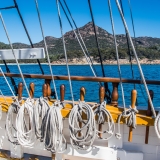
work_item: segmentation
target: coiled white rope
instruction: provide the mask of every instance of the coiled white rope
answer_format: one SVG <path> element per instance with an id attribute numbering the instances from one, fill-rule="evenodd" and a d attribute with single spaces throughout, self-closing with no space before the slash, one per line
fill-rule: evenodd
<path id="1" fill-rule="evenodd" d="M 47 112 L 47 111 L 49 108 L 50 107 L 46 98 L 42 97 L 40 97 L 40 98 L 36 100 L 35 104 L 33 117 L 34 119 L 35 132 L 37 139 L 41 139 L 42 138 L 41 133 L 41 128 L 42 122 Z M 40 118 L 41 116 L 41 120 Z"/>
<path id="2" fill-rule="evenodd" d="M 59 101 L 56 101 L 51 107 L 50 106 L 46 115 L 43 120 L 41 129 L 42 131 L 42 139 L 40 140 L 44 141 L 45 147 L 45 148 L 53 153 L 58 153 L 62 152 L 66 150 L 67 146 L 66 140 L 63 135 L 63 121 L 61 113 L 62 106 Z"/>
<path id="3" fill-rule="evenodd" d="M 94 113 L 91 106 L 90 106 L 86 103 L 82 101 L 79 101 L 79 104 L 75 105 L 72 109 L 69 116 L 69 121 L 70 137 L 70 141 L 72 146 L 77 149 L 86 150 L 90 148 L 94 141 L 96 136 L 96 126 Z M 83 120 L 82 116 L 83 112 L 86 116 L 86 120 Z M 85 124 L 82 127 L 82 128 L 79 127 L 79 123 Z M 81 133 L 81 136 L 77 135 L 80 133 Z"/>
<path id="4" fill-rule="evenodd" d="M 6 120 L 6 126 L 5 124 L 6 132 L 7 136 L 9 141 L 14 144 L 17 145 L 19 144 L 17 138 L 17 136 L 14 136 L 14 133 L 12 133 L 17 131 L 15 127 L 12 125 L 14 124 L 13 120 L 13 116 L 15 113 L 16 115 L 20 106 L 18 106 L 20 105 L 15 102 L 13 103 L 9 106 L 7 115 Z"/>
<path id="5" fill-rule="evenodd" d="M 155 132 L 156 132 L 158 138 L 160 138 L 160 111 L 159 111 L 154 123 Z"/>
<path id="6" fill-rule="evenodd" d="M 17 101 L 13 103 L 9 106 L 7 115 L 6 120 L 6 133 L 9 141 L 14 144 L 18 145 L 19 144 L 16 136 L 13 136 L 14 132 L 13 134 L 14 130 L 15 132 L 17 131 L 16 128 L 12 125 L 14 124 L 13 121 L 13 114 L 18 112 L 19 107 L 20 109 L 20 104 L 11 87 L 5 75 L 4 74 L 4 73 L 1 68 L 0 66 L 0 71 L 2 74 L 12 94 L 14 98 L 15 101 Z M 6 104 L 7 102 L 5 98 Z"/>
<path id="7" fill-rule="evenodd" d="M 21 146 L 25 146 L 28 147 L 33 146 L 34 143 L 36 139 L 35 132 L 35 128 L 33 118 L 33 103 L 31 99 L 29 97 L 25 102 L 19 109 L 18 113 L 17 114 L 16 121 L 17 137 L 19 144 L 23 145 Z M 24 122 L 25 120 L 25 114 L 26 110 L 29 117 L 30 129 L 28 129 Z"/>
<path id="8" fill-rule="evenodd" d="M 108 124 L 107 130 L 103 131 L 104 132 L 97 130 L 96 131 L 97 135 L 100 139 L 105 140 L 109 140 L 113 135 L 115 131 L 115 126 L 114 121 L 111 114 L 110 113 L 106 108 L 106 103 L 105 101 L 103 102 L 97 107 L 96 108 L 94 111 L 95 115 L 99 116 L 98 117 L 97 122 L 99 124 L 104 124 L 106 121 L 107 119 L 107 126 Z M 108 135 L 108 137 L 106 138 L 99 137 L 98 133 L 99 134 L 100 133 L 102 134 L 107 133 Z"/>
<path id="9" fill-rule="evenodd" d="M 127 119 L 126 124 L 128 127 L 132 127 L 132 128 L 136 129 L 136 115 L 138 112 L 137 107 L 136 109 L 136 105 L 135 108 L 132 108 L 130 105 L 128 110 L 126 110 L 126 115 L 124 111 L 119 115 L 118 122 L 118 131 L 115 135 L 117 139 L 121 139 L 120 127 L 120 123 L 121 117 L 123 117 Z"/>

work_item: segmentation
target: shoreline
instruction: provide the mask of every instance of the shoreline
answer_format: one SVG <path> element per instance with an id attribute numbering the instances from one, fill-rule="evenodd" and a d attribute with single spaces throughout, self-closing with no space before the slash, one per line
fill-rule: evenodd
<path id="1" fill-rule="evenodd" d="M 68 65 L 88 65 L 90 64 L 86 63 L 86 59 L 85 58 L 77 59 L 76 58 L 71 60 L 69 58 L 68 63 Z M 140 59 L 139 61 L 141 65 L 160 65 L 160 61 L 159 59 L 157 60 L 151 60 L 144 58 L 146 59 Z M 62 59 L 58 61 L 54 61 L 50 64 L 53 65 L 66 65 L 66 63 L 64 59 Z M 115 60 L 107 60 L 102 63 L 105 65 L 117 65 L 117 61 Z M 121 65 L 130 65 L 130 63 L 128 59 L 119 59 L 120 66 Z M 18 63 L 21 65 L 37 65 L 37 63 Z M 137 65 L 137 63 L 135 59 L 133 59 L 132 62 L 133 65 Z M 94 65 L 100 65 L 100 63 L 98 63 L 94 60 L 92 60 Z M 15 63 L 7 63 L 7 65 L 18 65 Z M 48 63 L 40 63 L 43 65 L 48 65 Z M 0 65 L 5 65 L 2 63 L 0 63 Z"/>
<path id="2" fill-rule="evenodd" d="M 88 63 L 86 63 L 86 59 L 85 58 L 77 59 L 79 58 L 75 58 L 71 60 L 68 60 L 68 64 L 71 65 L 88 65 Z M 140 64 L 145 65 L 160 65 L 160 59 L 155 60 L 151 60 L 146 58 L 144 59 L 139 59 Z M 106 65 L 117 65 L 117 60 L 107 60 L 103 61 L 103 64 Z M 64 59 L 60 59 L 62 60 L 52 62 L 52 65 L 66 65 L 65 61 Z M 128 59 L 119 59 L 120 66 L 121 65 L 130 65 L 130 63 Z M 101 64 L 96 61 L 92 59 L 93 64 L 95 65 L 99 65 Z M 133 65 L 137 65 L 137 63 L 135 59 L 133 59 L 132 62 Z"/>

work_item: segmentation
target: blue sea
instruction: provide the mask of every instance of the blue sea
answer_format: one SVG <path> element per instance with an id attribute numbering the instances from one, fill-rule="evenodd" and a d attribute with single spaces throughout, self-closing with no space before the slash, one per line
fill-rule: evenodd
<path id="1" fill-rule="evenodd" d="M 72 81 L 73 92 L 74 96 L 74 100 L 77 101 L 79 98 L 80 89 L 83 85 L 86 89 L 85 101 L 95 102 L 99 102 L 99 86 L 97 82 Z M 160 80 L 160 65 L 142 65 L 142 69 L 144 73 L 146 79 L 151 80 Z M 70 74 L 74 76 L 93 76 L 93 75 L 89 66 L 87 65 L 71 65 L 69 66 L 70 72 Z M 147 107 L 147 103 L 148 99 L 143 85 L 136 84 L 136 88 L 138 93 L 137 97 L 138 107 L 145 108 Z M 31 82 L 35 82 L 35 97 L 39 97 L 42 96 L 42 85 L 44 84 L 44 80 L 42 79 L 33 79 L 25 78 L 28 87 Z M 21 68 L 23 73 L 37 74 L 41 74 L 41 72 L 39 66 L 34 64 L 26 65 L 22 64 L 24 65 L 20 65 Z M 151 88 L 154 92 L 154 97 L 153 102 L 154 106 L 158 109 L 160 106 L 160 86 L 156 85 L 148 85 L 149 91 Z M 105 65 L 104 67 L 106 76 L 108 77 L 112 77 L 119 78 L 118 70 L 117 65 Z M 65 100 L 71 100 L 71 96 L 69 87 L 69 83 L 68 81 L 60 80 L 56 80 L 56 86 L 58 94 L 59 96 L 60 90 L 60 85 L 64 83 L 66 87 Z M 131 97 L 130 99 L 131 91 L 134 88 L 133 84 L 125 84 L 127 83 L 123 84 L 125 96 L 125 102 L 127 106 L 130 105 Z M 52 65 L 52 68 L 54 75 L 67 75 L 67 70 L 65 65 Z M 4 95 L 6 96 L 10 96 L 12 95 L 3 77 L 0 77 L 0 88 Z M 132 78 L 131 69 L 130 65 L 121 65 L 122 77 L 123 78 Z M 140 79 L 140 76 L 139 71 L 137 65 L 133 65 L 133 67 L 134 75 L 135 79 Z M 18 69 L 16 65 L 11 65 L 10 63 L 9 68 L 12 73 L 19 73 Z M 101 67 L 100 65 L 95 65 L 96 72 L 98 73 L 98 76 L 102 76 Z M 49 68 L 48 65 L 42 65 L 45 74 L 50 74 Z M 119 85 L 119 105 L 122 105 L 121 90 Z M 21 78 L 14 78 L 17 86 L 19 82 L 23 82 Z M 27 98 L 27 93 L 25 88 L 24 87 L 23 96 Z M 6 72 L 5 66 L 1 65 L 2 71 Z M 109 88 L 111 92 L 112 90 L 112 83 L 109 83 Z M 9 83 L 11 84 L 9 77 L 8 79 Z M 51 88 L 53 89 L 52 82 L 51 84 Z"/>

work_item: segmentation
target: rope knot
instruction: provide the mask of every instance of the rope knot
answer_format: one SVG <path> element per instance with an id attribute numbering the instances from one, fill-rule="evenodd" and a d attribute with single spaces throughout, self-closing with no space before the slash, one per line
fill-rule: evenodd
<path id="1" fill-rule="evenodd" d="M 116 138 L 119 139 L 121 138 L 120 129 L 120 123 L 121 117 L 125 118 L 126 120 L 126 125 L 129 127 L 131 127 L 135 129 L 136 127 L 136 115 L 138 112 L 136 105 L 135 108 L 132 108 L 130 105 L 129 108 L 126 112 L 126 115 L 124 110 L 119 116 L 118 121 L 118 133 L 116 133 Z"/>
<path id="2" fill-rule="evenodd" d="M 108 134 L 113 135 L 113 131 L 111 129 L 110 131 L 109 129 Z"/>
<path id="3" fill-rule="evenodd" d="M 44 101 L 48 99 L 45 97 L 41 97 L 37 100 L 39 100 L 39 105 L 41 105 L 42 106 Z"/>
<path id="4" fill-rule="evenodd" d="M 116 133 L 115 135 L 117 139 L 121 139 L 122 137 L 120 133 Z"/>
<path id="5" fill-rule="evenodd" d="M 134 112 L 136 114 L 139 112 L 139 110 L 138 112 L 136 105 L 133 109 L 131 106 L 129 106 L 130 110 L 129 108 L 130 112 Z"/>
<path id="6" fill-rule="evenodd" d="M 63 108 L 63 104 L 58 100 L 56 101 L 55 101 L 53 106 L 55 107 L 59 107 L 61 110 Z"/>
<path id="7" fill-rule="evenodd" d="M 82 116 L 82 112 L 84 112 L 85 114 L 85 109 L 84 111 L 83 107 L 85 103 L 84 101 L 80 101 L 79 99 L 79 104 L 75 106 L 79 107 L 78 108 L 78 112 L 77 114 L 78 118 L 78 121 L 81 122 L 83 121 Z M 88 113 L 86 113 L 86 114 L 87 114 Z"/>
<path id="8" fill-rule="evenodd" d="M 97 108 L 96 115 L 97 113 L 98 117 L 97 123 L 100 124 L 104 124 L 105 123 L 106 115 L 104 114 L 104 110 L 106 106 L 106 102 L 105 101 L 101 103 Z"/>

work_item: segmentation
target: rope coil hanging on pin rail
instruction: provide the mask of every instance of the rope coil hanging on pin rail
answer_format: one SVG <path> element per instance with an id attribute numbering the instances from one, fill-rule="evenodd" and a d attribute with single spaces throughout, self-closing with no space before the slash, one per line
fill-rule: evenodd
<path id="1" fill-rule="evenodd" d="M 157 137 L 160 138 L 160 111 L 159 111 L 154 123 L 154 126 Z"/>
<path id="2" fill-rule="evenodd" d="M 33 99 L 28 98 L 25 102 L 20 108 L 17 114 L 16 121 L 17 134 L 17 138 L 19 143 L 24 146 L 29 147 L 33 146 L 34 143 L 36 139 L 35 133 L 35 129 L 33 117 L 33 109 L 34 103 Z M 28 129 L 26 125 L 24 125 L 25 117 L 26 111 L 29 117 L 30 122 L 30 126 Z"/>
<path id="3" fill-rule="evenodd" d="M 119 115 L 118 122 L 118 131 L 115 136 L 116 136 L 117 139 L 121 139 L 120 126 L 120 121 L 122 117 L 124 118 L 128 118 L 126 125 L 129 127 L 131 127 L 135 129 L 136 129 L 136 115 L 138 112 L 137 107 L 136 109 L 136 105 L 135 108 L 131 108 L 131 107 L 130 105 L 128 110 L 126 110 L 126 115 L 123 110 L 122 114 Z"/>
<path id="4" fill-rule="evenodd" d="M 135 105 L 137 96 L 137 92 L 136 90 L 132 90 L 131 95 L 131 106 L 128 107 L 130 108 L 126 110 L 126 114 L 124 110 L 119 116 L 118 119 L 118 131 L 115 136 L 116 136 L 117 139 L 121 139 L 120 126 L 120 121 L 122 117 L 125 118 L 126 124 L 129 128 L 130 126 L 130 134 L 132 134 L 131 132 L 132 128 L 136 129 L 136 115 L 138 112 L 138 111 Z M 129 138 L 129 141 L 131 141 L 131 138 Z"/>
<path id="5" fill-rule="evenodd" d="M 115 126 L 114 121 L 111 114 L 110 113 L 106 108 L 106 103 L 105 101 L 103 102 L 97 107 L 96 108 L 94 111 L 94 114 L 98 116 L 97 121 L 98 124 L 101 125 L 105 123 L 107 119 L 108 128 L 107 126 L 107 129 L 104 131 L 97 130 L 97 132 L 96 130 L 98 138 L 103 139 L 101 140 L 106 140 L 110 139 L 113 135 L 115 130 Z M 98 134 L 105 134 L 106 132 L 109 136 L 107 138 L 103 138 Z"/>
<path id="6" fill-rule="evenodd" d="M 34 110 L 34 118 L 35 132 L 37 139 L 40 139 L 40 141 L 43 141 L 42 137 L 42 133 L 41 129 L 43 121 L 45 117 L 50 106 L 49 105 L 47 100 L 48 100 L 47 96 L 48 92 L 47 84 L 44 84 L 43 87 L 43 97 L 40 97 L 40 98 L 36 100 Z"/>
<path id="7" fill-rule="evenodd" d="M 66 139 L 65 138 L 63 134 L 63 119 L 61 114 L 61 110 L 63 107 L 60 102 L 61 101 L 57 101 L 51 106 L 50 106 L 42 122 L 42 126 L 41 128 L 42 132 L 42 136 L 41 140 L 44 142 L 45 146 L 45 148 L 53 153 L 60 153 L 65 151 L 67 147 Z"/>
<path id="8" fill-rule="evenodd" d="M 49 108 L 50 107 L 48 103 L 47 98 L 41 97 L 40 98 L 36 100 L 34 110 L 34 116 L 33 114 L 34 118 L 35 128 L 35 132 L 37 139 L 41 139 L 41 128 L 42 122 Z M 40 123 L 40 119 L 41 117 L 41 121 Z"/>
<path id="9" fill-rule="evenodd" d="M 90 148 L 94 141 L 96 136 L 96 125 L 94 115 L 94 113 L 92 109 L 88 104 L 83 101 L 79 101 L 79 103 L 74 106 L 71 111 L 69 117 L 69 121 L 70 137 L 70 141 L 72 146 L 76 149 L 86 150 Z M 86 120 L 83 120 L 83 114 L 86 115 Z M 82 127 L 79 126 L 79 123 L 82 123 Z M 79 137 L 79 133 L 81 134 Z"/>
<path id="10" fill-rule="evenodd" d="M 42 132 L 42 140 L 43 140 L 45 144 L 45 148 L 53 153 L 61 152 L 65 150 L 66 150 L 67 146 L 66 141 L 64 137 L 62 132 L 63 130 L 63 124 L 61 112 L 61 108 L 63 107 L 59 101 L 55 83 L 54 78 L 54 77 L 50 61 L 48 50 L 44 34 L 43 30 L 42 23 L 37 0 L 34 0 L 36 5 L 37 12 L 40 25 L 42 36 L 44 41 L 45 49 L 49 66 L 50 71 L 55 92 L 56 100 L 56 102 L 50 107 L 49 108 L 42 122 L 42 128 L 41 126 Z"/>
<path id="11" fill-rule="evenodd" d="M 15 126 L 14 127 L 14 123 L 13 118 L 14 118 L 14 114 L 17 114 L 20 108 L 21 100 L 22 102 L 22 97 L 23 83 L 19 83 L 18 88 L 18 100 L 15 96 L 12 90 L 12 89 L 9 84 L 2 70 L 1 71 L 4 77 L 7 84 L 8 84 L 11 91 L 14 97 L 13 100 L 14 102 L 10 105 L 8 109 L 8 113 L 6 119 L 6 127 L 5 125 L 7 136 L 9 141 L 15 145 L 19 145 L 19 144 L 16 133 L 17 133 L 17 130 Z M 24 123 L 24 125 L 26 125 L 25 121 L 23 121 Z"/>
<path id="12" fill-rule="evenodd" d="M 98 137 L 99 138 L 103 140 L 107 140 L 111 138 L 115 130 L 115 126 L 112 116 L 108 110 L 106 108 L 106 102 L 104 101 L 105 93 L 105 89 L 104 87 L 100 87 L 99 90 L 99 94 L 100 104 L 96 105 L 95 104 L 92 108 L 94 109 L 94 113 L 98 118 L 97 117 L 98 129 L 97 128 L 96 133 Z M 105 122 L 107 119 L 107 129 L 104 131 L 102 131 L 102 126 Z M 107 134 L 107 138 L 102 138 L 102 134 L 103 134 L 105 133 Z"/>
<path id="13" fill-rule="evenodd" d="M 5 127 L 8 139 L 10 142 L 16 145 L 19 145 L 19 143 L 17 139 L 17 136 L 14 135 L 13 132 L 17 132 L 17 129 L 14 127 L 13 122 L 13 115 L 16 113 L 17 114 L 20 107 L 19 104 L 20 103 L 14 102 L 9 106 L 6 119 L 6 123 Z"/>

